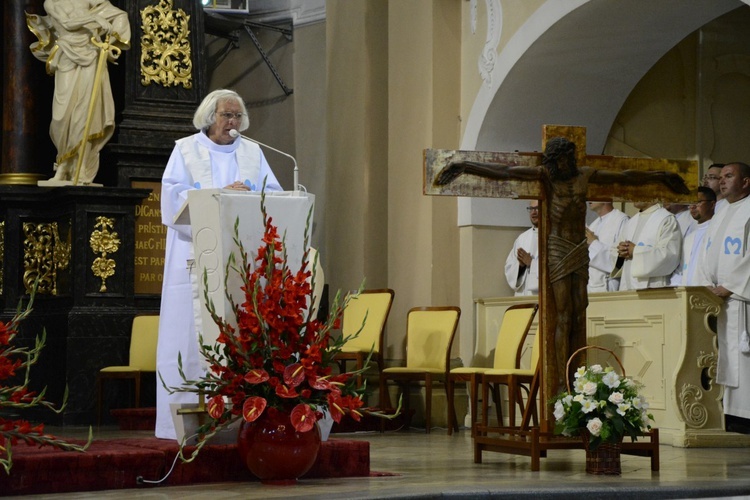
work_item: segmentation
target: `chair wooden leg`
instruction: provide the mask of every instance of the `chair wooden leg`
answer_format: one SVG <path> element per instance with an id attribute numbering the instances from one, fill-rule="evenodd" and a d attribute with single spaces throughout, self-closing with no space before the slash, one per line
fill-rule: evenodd
<path id="1" fill-rule="evenodd" d="M 516 423 L 515 416 L 515 407 L 517 399 L 516 394 L 516 390 L 517 390 L 514 377 L 511 375 L 508 380 L 507 390 L 508 394 L 509 420 L 508 427 L 515 427 Z"/>
<path id="2" fill-rule="evenodd" d="M 135 408 L 139 408 L 140 406 L 140 401 L 141 381 L 142 373 L 138 373 L 134 378 L 135 392 Z"/>
<path id="3" fill-rule="evenodd" d="M 431 374 L 428 373 L 425 378 L 425 417 L 426 433 L 430 434 L 431 426 L 431 410 L 432 388 L 432 379 Z"/>
<path id="4" fill-rule="evenodd" d="M 97 391 L 97 425 L 99 426 L 101 425 L 102 409 L 103 388 L 102 390 L 103 381 L 102 378 L 98 376 L 96 381 Z"/>
<path id="5" fill-rule="evenodd" d="M 496 408 L 496 415 L 498 423 L 498 426 L 502 427 L 504 423 L 503 418 L 502 401 L 499 384 L 495 383 L 491 384 L 492 394 L 492 398 Z"/>
<path id="6" fill-rule="evenodd" d="M 488 426 L 488 415 L 489 409 L 488 411 L 489 391 L 489 382 L 484 379 L 484 376 L 482 379 L 482 398 L 483 402 L 482 409 L 482 417 L 481 422 L 483 426 Z"/>
<path id="7" fill-rule="evenodd" d="M 471 419 L 470 417 L 471 425 L 471 436 L 474 437 L 475 435 L 475 424 L 478 420 L 478 392 L 479 376 L 475 373 L 471 373 L 469 382 L 470 390 L 470 405 Z"/>
<path id="8" fill-rule="evenodd" d="M 452 435 L 455 427 L 455 430 L 458 431 L 457 418 L 454 402 L 455 382 L 454 378 L 450 375 L 447 380 L 445 385 L 447 402 L 448 420 L 448 435 Z"/>

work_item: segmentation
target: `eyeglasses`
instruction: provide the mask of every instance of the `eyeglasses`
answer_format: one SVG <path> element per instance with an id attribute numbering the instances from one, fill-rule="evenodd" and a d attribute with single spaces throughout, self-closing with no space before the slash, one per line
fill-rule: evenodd
<path id="1" fill-rule="evenodd" d="M 708 200 L 694 200 L 696 201 L 692 201 L 688 202 L 688 205 L 691 206 L 696 206 L 704 202 L 710 201 Z"/>
<path id="2" fill-rule="evenodd" d="M 526 209 L 528 212 L 537 211 L 539 210 L 539 207 L 537 206 L 533 207 L 529 206 L 530 207 L 526 207 Z"/>
<path id="3" fill-rule="evenodd" d="M 220 112 L 218 115 L 227 120 L 229 120 L 233 118 L 239 120 L 241 120 L 245 113 Z"/>
<path id="4" fill-rule="evenodd" d="M 715 175 L 710 175 L 706 174 L 703 178 L 705 180 L 720 180 L 720 177 Z"/>

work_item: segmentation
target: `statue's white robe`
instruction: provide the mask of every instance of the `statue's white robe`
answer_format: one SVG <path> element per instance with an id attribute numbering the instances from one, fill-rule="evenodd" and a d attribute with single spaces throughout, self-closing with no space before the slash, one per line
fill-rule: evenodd
<path id="1" fill-rule="evenodd" d="M 615 209 L 591 222 L 589 229 L 598 237 L 589 246 L 588 250 L 589 258 L 589 270 L 588 293 L 612 291 L 617 291 L 619 287 L 619 280 L 610 278 L 610 274 L 616 262 L 616 248 L 621 239 L 621 234 L 628 220 L 628 216 L 619 210 Z"/>
<path id="2" fill-rule="evenodd" d="M 703 284 L 715 287 L 722 286 L 733 293 L 727 298 L 718 318 L 718 343 L 719 357 L 716 381 L 724 386 L 724 413 L 750 419 L 750 354 L 741 352 L 740 345 L 741 336 L 748 331 L 747 323 L 750 301 L 750 252 L 747 247 L 750 242 L 750 197 L 745 198 L 729 205 L 714 216 L 705 237 L 699 264 L 699 272 L 702 276 Z"/>
<path id="3" fill-rule="evenodd" d="M 513 247 L 506 260 L 505 267 L 505 273 L 506 279 L 509 285 L 514 291 L 516 296 L 538 295 L 539 289 L 539 262 L 538 239 L 538 229 L 532 227 L 520 235 L 516 240 Z M 532 257 L 532 264 L 519 275 L 520 266 L 517 257 L 517 252 L 519 248 L 525 249 Z"/>
<path id="4" fill-rule="evenodd" d="M 197 379 L 203 375 L 193 312 L 193 301 L 199 299 L 191 283 L 188 261 L 193 258 L 192 238 L 190 226 L 177 224 L 172 221 L 186 200 L 188 191 L 192 189 L 222 188 L 237 181 L 243 182 L 254 190 L 260 190 L 267 175 L 266 189 L 270 191 L 282 190 L 262 152 L 256 144 L 240 139 L 229 145 L 216 145 L 204 133 L 200 133 L 178 140 L 163 174 L 161 199 L 162 221 L 167 227 L 167 236 L 157 352 L 157 370 L 167 385 L 171 387 L 178 387 L 183 384 L 178 372 L 178 352 L 181 356 L 183 370 L 187 379 Z M 177 439 L 170 409 L 170 403 L 198 401 L 194 393 L 177 393 L 169 395 L 157 378 L 157 407 L 156 438 Z"/>
<path id="5" fill-rule="evenodd" d="M 678 224 L 675 217 L 665 209 L 656 204 L 647 209 L 634 215 L 627 223 L 623 231 L 623 241 L 632 241 L 635 245 L 632 259 L 624 261 L 622 267 L 620 290 L 635 290 L 668 286 L 671 275 L 680 264 L 682 238 Z"/>

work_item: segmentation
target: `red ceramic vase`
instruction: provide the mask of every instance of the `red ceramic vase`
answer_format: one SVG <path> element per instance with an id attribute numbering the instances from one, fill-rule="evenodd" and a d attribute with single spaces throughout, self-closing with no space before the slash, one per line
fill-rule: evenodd
<path id="1" fill-rule="evenodd" d="M 317 424 L 310 431 L 302 433 L 296 431 L 291 422 L 289 413 L 279 411 L 274 408 L 268 408 L 257 420 L 250 423 L 244 421 L 240 427 L 238 438 L 238 449 L 241 459 L 252 473 L 264 483 L 283 484 L 293 484 L 314 466 L 321 443 L 320 433 Z"/>

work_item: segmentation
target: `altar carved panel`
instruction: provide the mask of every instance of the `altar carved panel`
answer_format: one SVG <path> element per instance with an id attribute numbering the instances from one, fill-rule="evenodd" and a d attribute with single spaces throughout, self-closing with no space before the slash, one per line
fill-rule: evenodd
<path id="1" fill-rule="evenodd" d="M 591 294 L 587 311 L 587 336 L 589 343 L 611 349 L 622 361 L 626 374 L 644 383 L 646 395 L 663 443 L 675 446 L 737 446 L 737 435 L 725 432 L 722 405 L 723 387 L 715 383 L 717 355 L 716 318 L 722 302 L 703 287 L 678 287 L 637 291 Z M 536 297 L 499 297 L 477 299 L 475 341 L 476 351 L 472 354 L 461 353 L 464 364 L 491 365 L 497 330 L 509 305 L 536 300 Z M 589 349 L 589 361 L 613 365 L 613 360 L 603 360 L 599 351 Z M 521 364 L 528 366 L 527 358 Z"/>

